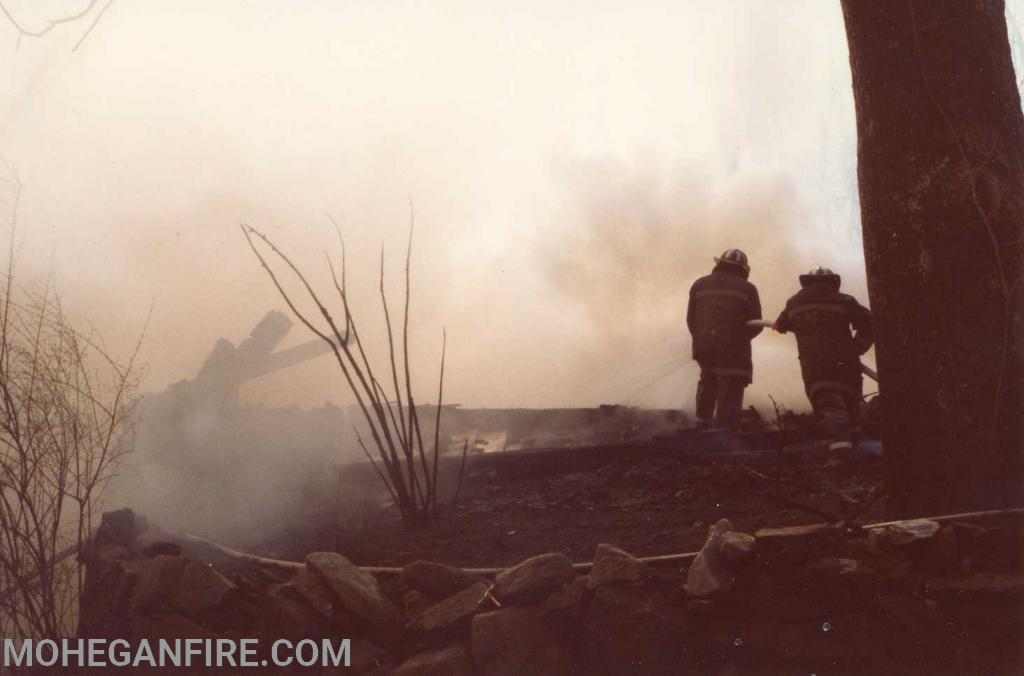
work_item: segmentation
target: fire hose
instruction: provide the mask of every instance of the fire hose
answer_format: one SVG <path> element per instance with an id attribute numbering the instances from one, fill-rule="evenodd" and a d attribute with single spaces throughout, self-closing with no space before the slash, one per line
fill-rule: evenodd
<path id="1" fill-rule="evenodd" d="M 232 560 L 263 566 L 294 570 L 305 568 L 305 563 L 298 561 L 282 560 L 259 556 L 239 551 L 193 535 L 169 532 L 170 539 L 181 541 L 208 548 Z M 1009 515 L 1024 515 L 1024 507 L 980 511 L 896 520 L 860 526 L 864 530 L 875 530 L 894 525 L 925 519 L 940 523 L 947 523 L 959 520 L 976 520 Z M 638 560 L 650 564 L 679 563 L 695 559 L 700 552 L 685 552 L 642 557 Z M 374 566 L 359 566 L 362 570 L 372 574 L 397 574 L 402 571 L 402 567 Z M 466 573 L 484 575 L 494 575 L 503 571 L 508 567 L 486 567 L 484 568 L 462 568 Z M 5 601 L 18 590 L 16 584 L 6 589 L 0 590 L 0 601 Z M 75 546 L 61 553 L 52 563 L 57 563 L 77 552 L 79 547 Z M 575 570 L 588 571 L 593 567 L 593 562 L 573 563 Z M 37 576 L 32 576 L 29 581 L 35 588 Z"/>
<path id="2" fill-rule="evenodd" d="M 746 322 L 746 325 L 750 327 L 774 328 L 774 322 L 770 320 L 762 320 L 751 320 Z M 859 363 L 861 372 L 868 377 L 878 383 L 878 376 L 876 371 L 862 362 Z"/>
<path id="3" fill-rule="evenodd" d="M 1003 509 L 979 511 L 895 520 L 858 526 L 863 530 L 867 531 L 880 529 L 895 525 L 923 520 L 933 521 L 941 524 L 960 520 L 971 521 L 1010 515 L 1024 515 L 1024 507 L 1016 507 Z M 220 554 L 232 559 L 252 564 L 285 569 L 298 569 L 306 567 L 303 562 L 272 559 L 241 552 L 192 535 L 172 534 L 176 537 L 194 544 L 209 547 Z M 649 564 L 681 563 L 697 558 L 699 551 L 638 557 L 639 561 Z M 373 574 L 400 574 L 402 567 L 386 566 L 359 566 L 363 571 Z M 495 575 L 507 569 L 507 567 L 495 567 L 461 568 L 464 572 L 475 575 Z M 593 562 L 572 563 L 575 570 L 588 571 L 594 566 Z"/>

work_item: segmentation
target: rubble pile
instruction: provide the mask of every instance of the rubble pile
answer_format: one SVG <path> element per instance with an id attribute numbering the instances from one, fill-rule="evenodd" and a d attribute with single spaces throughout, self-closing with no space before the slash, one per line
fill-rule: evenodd
<path id="1" fill-rule="evenodd" d="M 725 518 L 712 525 L 700 554 L 667 562 L 647 563 L 612 545 L 600 544 L 586 573 L 559 552 L 534 556 L 491 577 L 432 562 L 414 562 L 390 574 L 371 575 L 336 552 L 315 552 L 291 567 L 209 565 L 162 536 L 129 510 L 108 513 L 84 556 L 88 573 L 82 601 L 80 635 L 89 638 L 258 638 L 264 651 L 277 639 L 350 638 L 352 663 L 343 673 L 418 676 L 438 674 L 659 674 L 718 671 L 727 667 L 746 673 L 896 670 L 903 673 L 967 670 L 988 673 L 1018 671 L 1024 661 L 1018 635 L 1024 623 L 1023 527 L 1017 516 L 981 522 L 917 520 L 864 529 L 823 524 L 739 533 Z"/>

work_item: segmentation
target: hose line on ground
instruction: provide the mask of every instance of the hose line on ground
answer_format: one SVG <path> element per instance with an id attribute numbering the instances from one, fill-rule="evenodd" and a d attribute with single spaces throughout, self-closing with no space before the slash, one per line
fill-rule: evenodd
<path id="1" fill-rule="evenodd" d="M 221 554 L 233 559 L 250 563 L 288 569 L 298 569 L 306 567 L 303 562 L 277 560 L 245 553 L 223 546 L 195 536 L 169 533 L 174 537 L 200 545 L 209 547 Z M 1018 514 L 1024 515 L 1024 507 L 962 513 L 889 521 L 862 526 L 866 530 L 874 530 L 900 524 L 923 520 L 941 523 L 959 520 L 979 519 L 989 517 Z M 696 558 L 699 552 L 687 552 L 643 557 L 638 557 L 639 561 L 649 564 L 657 564 L 683 562 Z M 461 568 L 464 572 L 475 575 L 496 575 L 511 566 L 497 567 Z M 362 570 L 372 574 L 399 574 L 403 567 L 371 566 L 358 566 Z M 593 566 L 593 562 L 573 563 L 574 570 L 589 571 Z"/>

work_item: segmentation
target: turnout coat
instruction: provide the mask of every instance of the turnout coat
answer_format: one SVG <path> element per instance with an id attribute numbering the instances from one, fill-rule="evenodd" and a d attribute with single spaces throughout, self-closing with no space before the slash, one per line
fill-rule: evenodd
<path id="1" fill-rule="evenodd" d="M 692 336 L 692 356 L 700 365 L 703 372 L 726 377 L 741 378 L 748 384 L 752 381 L 751 341 L 763 329 L 744 325 L 749 320 L 761 319 L 761 306 L 757 288 L 747 280 L 743 272 L 728 265 L 718 264 L 712 273 L 695 281 L 690 290 L 687 314 L 687 324 Z"/>
<path id="2" fill-rule="evenodd" d="M 825 389 L 838 389 L 859 398 L 862 392 L 862 382 L 859 358 L 873 345 L 873 329 L 870 311 L 851 296 L 838 292 L 838 277 L 809 283 L 790 299 L 776 321 L 776 328 L 781 332 L 793 331 L 796 335 L 802 374 L 807 395 L 812 400 L 816 392 Z"/>

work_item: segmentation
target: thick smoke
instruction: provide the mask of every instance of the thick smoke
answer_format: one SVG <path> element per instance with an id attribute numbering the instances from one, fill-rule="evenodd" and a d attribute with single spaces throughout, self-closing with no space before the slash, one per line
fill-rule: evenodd
<path id="1" fill-rule="evenodd" d="M 765 319 L 773 319 L 798 287 L 797 275 L 816 265 L 828 265 L 847 277 L 849 287 L 864 301 L 860 252 L 838 240 L 830 242 L 812 238 L 798 187 L 783 171 L 766 168 L 741 168 L 722 180 L 690 170 L 661 175 L 652 168 L 616 165 L 581 168 L 570 179 L 566 208 L 538 246 L 543 269 L 560 302 L 585 314 L 593 340 L 580 356 L 582 373 L 598 374 L 590 383 L 580 383 L 580 390 L 628 403 L 691 409 L 698 368 L 689 361 L 690 343 L 684 320 L 689 284 L 712 268 L 713 257 L 732 247 L 747 252 L 752 266 L 751 280 L 759 289 Z M 794 408 L 805 407 L 793 339 L 766 331 L 755 342 L 755 373 L 751 401 L 764 408 L 768 394 Z M 591 386 L 599 384 L 603 389 L 595 393 Z"/>
<path id="2" fill-rule="evenodd" d="M 326 211 L 339 220 L 348 242 L 351 292 L 374 360 L 386 343 L 377 293 L 379 250 L 387 251 L 386 285 L 397 308 L 411 196 L 417 215 L 410 350 L 417 397 L 429 402 L 435 395 L 442 326 L 448 334 L 446 401 L 467 406 L 512 407 L 595 406 L 606 402 L 689 409 L 696 380 L 684 323 L 687 287 L 725 247 L 748 251 L 767 317 L 778 311 L 802 270 L 821 264 L 836 268 L 863 301 L 863 266 L 857 241 L 852 100 L 840 8 L 813 0 L 731 3 L 600 3 L 583 23 L 573 3 L 511 3 L 499 11 L 479 3 L 308 3 L 300 10 L 269 0 L 163 3 L 114 4 L 78 51 L 70 50 L 82 33 L 71 25 L 15 49 L 17 37 L 0 19 L 0 49 L 7 78 L 0 78 L 0 159 L 23 179 L 19 249 L 25 272 L 54 270 L 69 315 L 103 336 L 114 355 L 130 353 L 151 306 L 152 316 L 140 358 L 150 366 L 142 390 L 157 396 L 175 381 L 193 378 L 220 337 L 239 344 L 267 310 L 286 308 L 237 231 L 241 221 L 260 227 L 296 259 L 318 290 L 332 295 L 323 253 L 338 254 Z M 285 417 L 268 420 L 261 436 L 243 416 L 266 420 L 266 408 L 298 407 L 333 420 L 353 402 L 335 365 L 326 357 L 242 385 L 237 434 L 220 435 L 221 414 L 212 408 L 183 419 L 128 504 L 209 524 L 272 519 L 306 506 L 293 497 L 302 477 L 281 473 L 282 464 L 316 475 L 338 458 L 357 456 L 343 429 L 330 427 L 331 443 L 301 450 L 274 445 L 275 429 L 293 425 Z M 792 338 L 765 334 L 755 342 L 755 380 L 749 399 L 760 406 L 770 392 L 795 408 L 804 404 Z M 197 486 L 229 487 L 220 503 L 186 504 Z M 43 26 L 54 3 L 19 3 L 26 22 Z M 297 325 L 280 347 L 311 338 Z M 274 478 L 258 490 L 242 478 Z M 146 470 L 147 455 L 139 453 L 133 473 Z M 642 154 L 657 147 L 661 162 Z"/>

